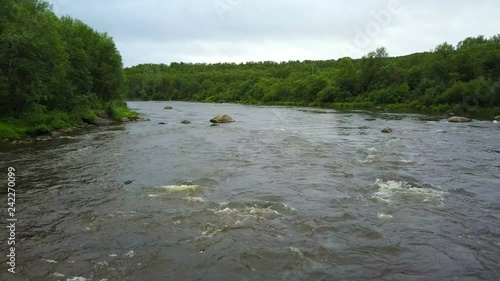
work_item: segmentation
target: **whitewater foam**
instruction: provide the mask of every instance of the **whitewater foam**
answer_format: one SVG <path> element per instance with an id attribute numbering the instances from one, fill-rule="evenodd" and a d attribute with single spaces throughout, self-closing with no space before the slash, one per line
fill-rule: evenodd
<path id="1" fill-rule="evenodd" d="M 82 277 L 74 277 L 72 278 L 66 280 L 68 281 L 88 281 L 89 279 Z"/>
<path id="2" fill-rule="evenodd" d="M 393 217 L 393 216 L 384 212 L 380 213 L 378 213 L 377 218 L 380 219 L 392 219 Z"/>
<path id="3" fill-rule="evenodd" d="M 131 258 L 133 258 L 135 254 L 136 253 L 132 250 L 129 251 L 129 252 L 124 255 L 125 256 Z"/>
<path id="4" fill-rule="evenodd" d="M 304 255 L 299 249 L 294 247 L 290 247 L 289 250 L 294 254 L 301 258 L 305 256 Z"/>
<path id="5" fill-rule="evenodd" d="M 444 192 L 430 188 L 424 187 L 417 187 L 413 186 L 407 182 L 403 181 L 384 181 L 378 178 L 375 183 L 378 188 L 378 192 L 375 193 L 372 198 L 374 198 L 386 203 L 390 203 L 396 198 L 400 198 L 408 200 L 419 201 L 423 203 L 433 203 L 442 204 L 443 200 L 443 196 Z"/>
<path id="6" fill-rule="evenodd" d="M 198 185 L 165 185 L 167 186 L 162 186 L 158 188 L 166 190 L 169 192 L 175 193 L 190 192 L 194 192 L 200 190 L 201 187 Z"/>
<path id="7" fill-rule="evenodd" d="M 191 202 L 202 203 L 206 201 L 203 198 L 199 197 L 186 197 L 182 199 L 189 202 Z"/>

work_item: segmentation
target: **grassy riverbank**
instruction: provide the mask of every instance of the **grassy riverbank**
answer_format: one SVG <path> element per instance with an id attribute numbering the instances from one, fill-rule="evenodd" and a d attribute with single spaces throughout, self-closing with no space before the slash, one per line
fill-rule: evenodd
<path id="1" fill-rule="evenodd" d="M 485 108 L 477 107 L 470 107 L 464 108 L 459 106 L 439 105 L 429 107 L 417 108 L 411 106 L 411 104 L 390 104 L 380 105 L 370 102 L 333 103 L 307 102 L 272 102 L 264 103 L 263 102 L 252 102 L 235 102 L 239 104 L 253 105 L 276 106 L 306 107 L 342 110 L 364 110 L 378 112 L 407 113 L 437 115 L 449 115 L 451 114 L 483 120 L 493 120 L 496 116 L 500 115 L 500 107 Z M 204 101 L 208 103 L 213 103 L 209 101 Z"/>
<path id="2" fill-rule="evenodd" d="M 144 64 L 125 69 L 128 92 L 127 98 L 138 100 L 168 100 L 276 105 L 314 106 L 341 109 L 375 109 L 379 107 L 392 111 L 414 112 L 438 114 L 452 113 L 478 118 L 490 119 L 500 114 L 500 35 L 489 38 L 482 36 L 466 38 L 454 46 L 446 43 L 437 46 L 434 50 L 397 57 L 390 57 L 386 49 L 382 47 L 360 59 L 342 58 L 334 60 L 273 62 L 221 63 L 210 64 L 198 63 Z"/>
<path id="3" fill-rule="evenodd" d="M 95 109 L 85 108 L 78 108 L 68 112 L 62 111 L 42 112 L 25 114 L 17 118 L 6 118 L 0 119 L 0 138 L 17 140 L 18 139 L 27 138 L 50 133 L 56 131 L 63 131 L 68 129 L 72 129 L 80 127 L 84 124 L 91 124 L 97 121 L 100 116 L 105 116 L 111 121 L 118 122 L 124 118 L 134 120 L 141 115 L 129 109 L 125 102 L 111 102 L 98 105 Z"/>
<path id="4" fill-rule="evenodd" d="M 68 16 L 58 17 L 53 12 L 50 3 L 42 0 L 25 1 L 5 0 L 0 13 L 2 24 L 0 31 L 0 138 L 19 139 L 77 127 L 82 124 L 94 122 L 100 116 L 117 121 L 125 117 L 132 119 L 138 115 L 126 107 L 124 94 L 128 91 L 125 81 L 122 58 L 113 40 L 108 34 L 95 30 L 81 21 Z"/>

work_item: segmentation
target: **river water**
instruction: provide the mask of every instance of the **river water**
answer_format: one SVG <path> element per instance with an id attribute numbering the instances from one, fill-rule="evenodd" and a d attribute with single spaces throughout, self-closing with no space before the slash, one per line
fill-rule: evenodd
<path id="1" fill-rule="evenodd" d="M 0 280 L 500 280 L 500 125 L 484 121 L 456 125 L 442 120 L 431 121 L 420 115 L 336 111 L 305 108 L 267 107 L 222 104 L 132 102 L 128 106 L 148 117 L 151 121 L 96 129 L 72 137 L 21 146 L 2 144 L 0 166 L 4 172 L 10 166 L 17 168 L 17 275 L 8 274 L 6 263 L 2 262 Z M 222 113 L 230 114 L 237 122 L 210 127 L 209 118 Z M 5 262 L 6 234 L 2 230 L 2 255 Z M 384 127 L 393 127 L 393 134 L 380 133 Z M 4 210 L 1 215 L 2 226 L 7 218 Z M 166 104 L 174 106 L 174 110 L 163 110 Z M 185 119 L 193 123 L 186 125 L 179 123 Z"/>

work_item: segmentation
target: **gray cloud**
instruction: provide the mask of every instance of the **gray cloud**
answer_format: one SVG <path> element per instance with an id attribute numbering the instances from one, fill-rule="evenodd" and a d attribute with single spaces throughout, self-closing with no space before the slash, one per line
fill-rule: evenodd
<path id="1" fill-rule="evenodd" d="M 500 21 L 496 11 L 500 10 L 500 2 L 489 0 L 467 1 L 381 0 L 370 1 L 310 0 L 170 0 L 50 0 L 57 14 L 70 16 L 80 19 L 99 31 L 106 32 L 114 38 L 127 66 L 143 63 L 168 63 L 176 61 L 192 62 L 247 61 L 274 60 L 334 59 L 346 56 L 359 57 L 380 46 L 386 46 L 391 55 L 400 55 L 429 50 L 446 41 L 455 44 L 466 37 L 480 35 L 491 36 L 497 34 Z M 399 7 L 396 12 L 391 12 L 394 6 Z"/>

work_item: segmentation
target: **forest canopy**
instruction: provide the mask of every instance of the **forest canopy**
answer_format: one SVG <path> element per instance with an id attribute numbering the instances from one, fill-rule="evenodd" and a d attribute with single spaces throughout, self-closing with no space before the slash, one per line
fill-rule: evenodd
<path id="1" fill-rule="evenodd" d="M 137 100 L 170 100 L 259 104 L 300 105 L 335 107 L 362 107 L 373 108 L 380 105 L 390 109 L 400 109 L 424 112 L 441 112 L 452 111 L 458 113 L 492 115 L 500 113 L 500 34 L 489 38 L 482 36 L 466 38 L 455 46 L 444 42 L 431 51 L 399 57 L 389 57 L 386 48 L 379 48 L 360 59 L 343 58 L 336 60 L 272 62 L 225 63 L 209 64 L 198 63 L 144 64 L 125 69 L 129 91 L 127 98 Z"/>
<path id="2" fill-rule="evenodd" d="M 67 16 L 59 18 L 55 15 L 47 2 L 38 0 L 3 0 L 0 15 L 0 135 L 15 137 L 18 133 L 45 133 L 55 129 L 72 126 L 82 120 L 95 118 L 95 110 L 104 110 L 113 111 L 114 102 L 124 100 L 124 77 L 122 59 L 111 37 L 104 33 L 98 32 L 82 22 Z"/>
<path id="3" fill-rule="evenodd" d="M 95 120 L 96 114 L 105 111 L 114 119 L 135 114 L 127 110 L 124 100 L 169 100 L 258 104 L 315 106 L 339 108 L 373 108 L 380 106 L 390 110 L 412 110 L 422 112 L 449 112 L 486 117 L 500 115 L 500 34 L 489 38 L 482 36 L 466 38 L 455 46 L 445 42 L 431 51 L 399 57 L 390 57 L 386 48 L 379 48 L 360 59 L 343 58 L 335 60 L 309 61 L 226 63 L 207 64 L 201 63 L 144 64 L 124 69 L 121 56 L 109 34 L 99 32 L 80 21 L 67 16 L 57 17 L 47 2 L 40 0 L 3 0 L 0 12 L 0 137 L 16 138 L 28 134 L 41 134 Z"/>

